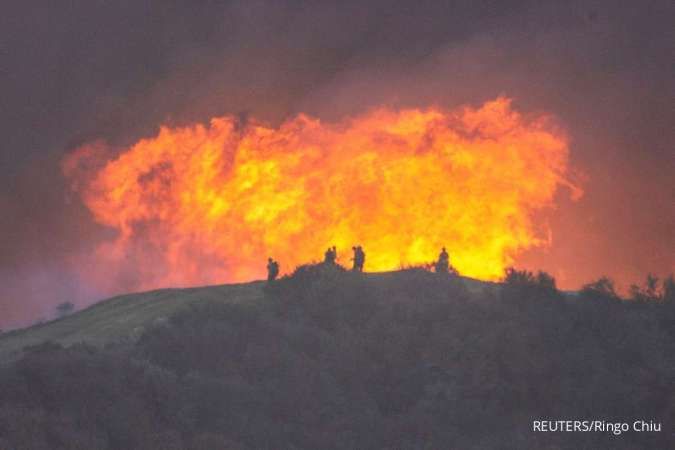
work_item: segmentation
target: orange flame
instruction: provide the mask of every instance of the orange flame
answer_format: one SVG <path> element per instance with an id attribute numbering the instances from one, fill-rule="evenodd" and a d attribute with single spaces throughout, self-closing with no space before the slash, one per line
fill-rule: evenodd
<path id="1" fill-rule="evenodd" d="M 63 170 L 98 223 L 117 229 L 116 239 L 100 244 L 95 259 L 108 275 L 126 268 L 136 273 L 136 288 L 249 280 L 264 275 L 267 255 L 274 256 L 288 273 L 297 265 L 321 258 L 326 247 L 337 244 L 340 262 L 348 264 L 352 244 L 361 244 L 367 252 L 366 271 L 382 271 L 433 260 L 442 245 L 450 250 L 452 264 L 463 274 L 483 279 L 497 279 L 520 251 L 549 243 L 538 231 L 531 214 L 552 204 L 559 184 L 580 192 L 565 179 L 568 162 L 567 138 L 545 116 L 525 117 L 512 109 L 509 99 L 499 98 L 476 108 L 465 107 L 452 112 L 438 108 L 394 110 L 381 108 L 339 123 L 327 124 L 303 114 L 274 128 L 252 121 L 242 124 L 233 117 L 213 118 L 208 126 L 198 125 L 181 128 L 162 127 L 156 137 L 142 140 L 111 159 L 104 143 L 84 145 L 63 159 Z"/>

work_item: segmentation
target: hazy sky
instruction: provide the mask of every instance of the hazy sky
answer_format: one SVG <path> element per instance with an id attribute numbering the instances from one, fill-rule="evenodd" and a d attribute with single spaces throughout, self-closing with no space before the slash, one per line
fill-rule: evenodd
<path id="1" fill-rule="evenodd" d="M 50 316 L 55 304 L 69 299 L 83 304 L 103 294 L 78 282 L 63 262 L 74 254 L 90 251 L 95 242 L 110 231 L 93 224 L 88 213 L 66 187 L 58 166 L 63 153 L 86 141 L 98 138 L 122 145 L 156 133 L 159 124 L 185 124 L 224 114 L 251 114 L 273 124 L 302 111 L 331 121 L 378 105 L 409 106 L 476 104 L 503 94 L 513 98 L 515 107 L 525 112 L 548 112 L 558 117 L 571 138 L 572 166 L 586 193 L 576 204 L 561 192 L 557 210 L 549 212 L 554 244 L 548 251 L 531 252 L 520 259 L 521 264 L 548 270 L 566 287 L 574 287 L 606 273 L 624 284 L 637 280 L 650 271 L 665 274 L 675 270 L 675 33 L 675 4 L 671 1 L 493 1 L 419 2 L 365 1 L 321 2 L 279 1 L 131 1 L 9 1 L 0 17 L 0 228 L 2 239 L 0 262 L 0 327 L 13 326 Z"/>

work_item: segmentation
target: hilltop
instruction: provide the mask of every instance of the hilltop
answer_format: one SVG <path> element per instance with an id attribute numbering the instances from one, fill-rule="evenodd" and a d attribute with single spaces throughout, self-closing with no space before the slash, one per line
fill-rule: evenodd
<path id="1" fill-rule="evenodd" d="M 113 450 L 316 449 L 571 449 L 671 448 L 675 409 L 671 380 L 675 379 L 675 310 L 671 297 L 626 303 L 600 282 L 574 295 L 563 294 L 548 275 L 512 272 L 501 285 L 413 269 L 381 274 L 359 274 L 321 265 L 299 267 L 294 274 L 269 285 L 261 282 L 187 289 L 169 289 L 112 298 L 67 318 L 9 334 L 0 340 L 6 364 L 0 370 L 0 448 Z M 611 424 L 642 419 L 660 424 L 661 432 L 534 433 L 532 420 L 599 420 Z M 27 344 L 23 353 L 12 353 Z"/>

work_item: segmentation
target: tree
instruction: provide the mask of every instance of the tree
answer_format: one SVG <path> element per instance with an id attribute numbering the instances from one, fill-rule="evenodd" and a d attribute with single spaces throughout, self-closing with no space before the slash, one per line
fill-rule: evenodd
<path id="1" fill-rule="evenodd" d="M 503 279 L 503 283 L 507 285 L 531 285 L 535 283 L 535 278 L 532 272 L 525 270 L 518 270 L 512 267 L 510 267 L 505 270 L 505 275 Z"/>
<path id="2" fill-rule="evenodd" d="M 531 288 L 537 293 L 546 293 L 557 292 L 556 282 L 554 277 L 547 273 L 540 270 L 536 275 L 532 272 L 525 270 L 518 270 L 514 268 L 506 268 L 505 275 L 502 281 L 506 287 L 517 288 Z"/>
<path id="3" fill-rule="evenodd" d="M 661 300 L 663 296 L 659 289 L 659 278 L 652 274 L 648 274 L 644 283 L 644 286 L 635 285 L 635 284 L 630 287 L 631 300 L 638 302 L 653 302 Z M 664 287 L 666 286 L 666 282 L 664 282 Z"/>
<path id="4" fill-rule="evenodd" d="M 536 278 L 537 283 L 541 288 L 552 291 L 556 291 L 557 290 L 555 278 L 551 275 L 543 271 L 539 271 Z"/>
<path id="5" fill-rule="evenodd" d="M 595 281 L 587 284 L 582 287 L 581 293 L 586 296 L 590 297 L 616 300 L 619 298 L 614 286 L 614 282 L 609 277 L 604 276 Z"/>
<path id="6" fill-rule="evenodd" d="M 64 302 L 56 306 L 56 309 L 57 317 L 61 318 L 66 316 L 70 314 L 74 311 L 75 307 L 74 303 L 67 301 L 69 302 Z"/>
<path id="7" fill-rule="evenodd" d="M 662 295 L 664 303 L 675 303 L 675 279 L 672 274 L 663 281 L 662 290 Z"/>

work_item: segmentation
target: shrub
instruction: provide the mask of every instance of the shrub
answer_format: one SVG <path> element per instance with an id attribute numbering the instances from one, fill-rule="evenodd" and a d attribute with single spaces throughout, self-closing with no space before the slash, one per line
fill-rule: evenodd
<path id="1" fill-rule="evenodd" d="M 619 300 L 619 297 L 615 289 L 613 280 L 604 276 L 597 280 L 583 286 L 580 292 L 583 298 L 585 297 L 597 300 Z"/>
<path id="2" fill-rule="evenodd" d="M 75 309 L 75 305 L 71 302 L 64 302 L 57 305 L 56 310 L 57 317 L 63 317 L 72 313 Z"/>

